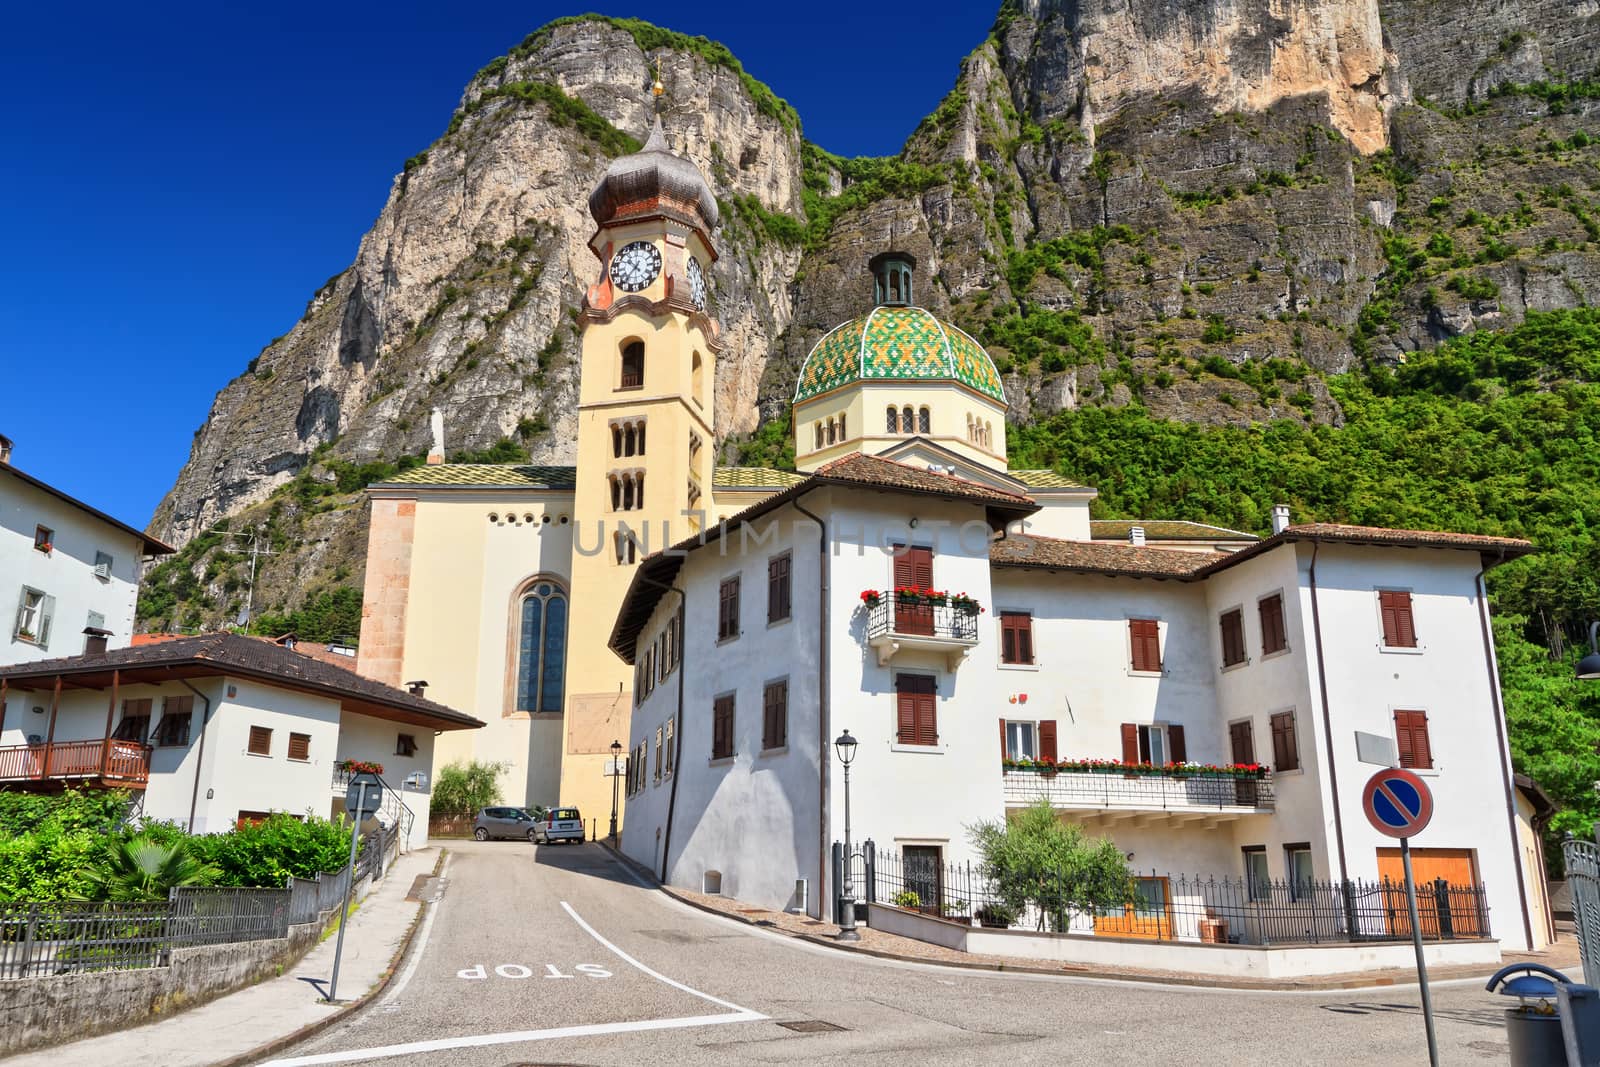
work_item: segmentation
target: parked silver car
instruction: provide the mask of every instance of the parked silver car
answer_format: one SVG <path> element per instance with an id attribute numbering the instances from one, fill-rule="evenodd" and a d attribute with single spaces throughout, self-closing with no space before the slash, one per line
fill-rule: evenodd
<path id="1" fill-rule="evenodd" d="M 582 843 L 585 835 L 582 819 L 578 809 L 570 807 L 550 808 L 542 820 L 535 823 L 530 839 L 537 843 L 552 844 L 559 841 Z"/>
<path id="2" fill-rule="evenodd" d="M 534 840 L 535 817 L 525 809 L 513 807 L 484 807 L 475 818 L 473 837 L 479 841 L 486 841 L 492 838 L 508 838 Z"/>

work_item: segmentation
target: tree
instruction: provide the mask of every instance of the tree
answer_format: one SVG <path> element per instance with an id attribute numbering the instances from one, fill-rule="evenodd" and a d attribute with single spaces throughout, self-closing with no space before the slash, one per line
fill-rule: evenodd
<path id="1" fill-rule="evenodd" d="M 1038 929 L 1044 929 L 1047 919 L 1055 931 L 1065 930 L 1071 912 L 1086 913 L 1099 908 L 1122 907 L 1132 898 L 1133 883 L 1122 852 L 1109 839 L 1089 837 L 1079 826 L 1061 821 L 1047 799 L 1042 798 L 1005 820 L 979 822 L 967 828 L 970 840 L 983 857 L 985 868 L 1006 907 L 1018 913 L 1031 904 L 1038 908 Z"/>
<path id="2" fill-rule="evenodd" d="M 103 867 L 85 872 L 84 879 L 100 899 L 135 902 L 165 900 L 173 887 L 211 885 L 221 873 L 217 868 L 192 857 L 183 841 L 163 843 L 144 835 L 115 841 L 109 849 Z"/>
<path id="3" fill-rule="evenodd" d="M 480 808 L 500 803 L 499 776 L 509 768 L 508 763 L 471 761 L 465 764 L 451 763 L 439 771 L 432 791 L 432 810 L 444 814 L 473 814 Z"/>

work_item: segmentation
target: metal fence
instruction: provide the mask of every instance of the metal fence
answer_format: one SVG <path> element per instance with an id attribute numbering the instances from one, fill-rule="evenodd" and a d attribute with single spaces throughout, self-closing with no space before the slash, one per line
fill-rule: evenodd
<path id="1" fill-rule="evenodd" d="M 1572 904 L 1585 981 L 1592 984 L 1600 980 L 1600 848 L 1594 843 L 1579 839 L 1568 833 L 1563 842 L 1563 854 L 1568 884 L 1572 894 Z"/>
<path id="2" fill-rule="evenodd" d="M 1151 775 L 1133 776 L 1065 771 L 1054 773 L 1008 769 L 1003 772 L 1003 791 L 1007 804 L 1026 804 L 1047 798 L 1054 806 L 1066 809 L 1117 810 L 1223 810 L 1241 808 L 1255 812 L 1270 811 L 1275 807 L 1273 783 L 1269 778 L 1255 779 L 1193 775 Z"/>
<path id="3" fill-rule="evenodd" d="M 950 603 L 934 604 L 918 597 L 903 597 L 896 593 L 889 593 L 868 607 L 867 633 L 870 638 L 891 634 L 933 637 L 965 642 L 976 642 L 978 638 L 978 612 L 976 608 L 967 609 Z"/>
<path id="4" fill-rule="evenodd" d="M 284 889 L 188 887 L 173 888 L 167 900 L 144 903 L 98 902 L 0 903 L 0 979 L 20 978 L 168 965 L 173 949 L 286 937 L 290 925 L 319 921 L 340 906 L 352 881 L 379 874 L 398 841 L 399 827 L 393 826 L 367 834 L 356 865 L 312 879 L 290 878 Z"/>
<path id="5" fill-rule="evenodd" d="M 1006 899 L 981 864 L 944 864 L 928 856 L 873 849 L 870 861 L 872 875 L 864 888 L 865 898 L 959 921 L 987 926 L 1157 940 L 1254 945 L 1336 943 L 1410 940 L 1411 930 L 1403 884 L 1390 881 L 1251 881 L 1241 878 L 1134 872 L 1130 897 L 1114 906 L 1079 912 L 1065 905 L 1076 893 L 1065 873 L 1042 877 L 1026 900 Z M 1418 885 L 1419 924 L 1424 938 L 1434 940 L 1481 938 L 1491 936 L 1483 885 L 1458 885 L 1439 880 Z"/>

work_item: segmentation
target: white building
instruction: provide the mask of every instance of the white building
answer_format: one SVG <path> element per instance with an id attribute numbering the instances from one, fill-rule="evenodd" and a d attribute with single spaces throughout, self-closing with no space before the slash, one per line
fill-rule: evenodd
<path id="1" fill-rule="evenodd" d="M 14 612 L 0 640 L 0 665 L 75 654 L 87 650 L 96 639 L 103 639 L 106 648 L 127 647 L 133 632 L 141 560 L 176 550 L 21 471 L 11 464 L 12 442 L 0 436 L 0 604 L 11 604 Z"/>
<path id="2" fill-rule="evenodd" d="M 332 817 L 343 811 L 350 761 L 377 764 L 392 790 L 382 810 L 406 829 L 411 847 L 426 844 L 434 741 L 442 732 L 480 728 L 482 722 L 411 692 L 399 690 L 263 639 L 220 633 L 148 643 L 124 649 L 0 668 L 0 789 L 53 791 L 70 786 L 106 786 L 139 790 L 143 817 L 174 822 L 196 833 L 223 831 L 277 812 Z"/>

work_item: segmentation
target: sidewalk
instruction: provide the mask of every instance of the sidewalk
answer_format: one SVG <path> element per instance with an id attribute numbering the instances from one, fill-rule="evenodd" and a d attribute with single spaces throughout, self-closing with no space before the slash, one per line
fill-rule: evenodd
<path id="1" fill-rule="evenodd" d="M 401 856 L 350 917 L 342 955 L 338 1007 L 319 1003 L 332 968 L 337 934 L 332 932 L 309 952 L 290 972 L 149 1024 L 7 1058 L 7 1067 L 98 1067 L 111 1062 L 123 1067 L 203 1067 L 226 1064 L 294 1035 L 306 1027 L 327 1023 L 386 980 L 399 951 L 407 943 L 424 904 L 406 899 L 418 877 L 433 874 L 441 852 L 435 847 Z"/>

